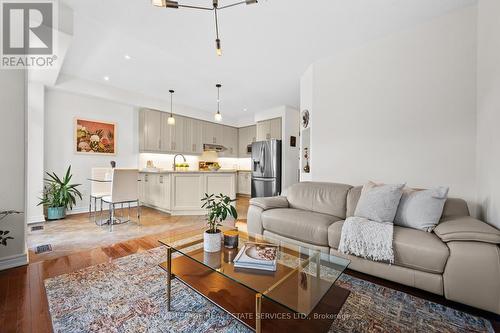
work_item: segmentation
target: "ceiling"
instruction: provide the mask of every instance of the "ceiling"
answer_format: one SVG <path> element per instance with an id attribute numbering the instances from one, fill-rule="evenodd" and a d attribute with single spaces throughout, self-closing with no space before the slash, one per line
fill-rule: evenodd
<path id="1" fill-rule="evenodd" d="M 63 73 L 153 97 L 168 99 L 168 89 L 176 89 L 175 102 L 211 112 L 216 108 L 216 83 L 221 82 L 221 111 L 233 117 L 247 117 L 257 111 L 280 105 L 299 106 L 299 80 L 308 65 L 317 60 L 413 26 L 457 8 L 477 3 L 473 0 L 260 0 L 258 4 L 249 6 L 242 5 L 220 11 L 219 17 L 223 56 L 216 57 L 213 12 L 184 9 L 168 9 L 153 7 L 148 0 L 61 0 L 74 10 L 74 39 L 62 69 Z M 212 0 L 178 0 L 185 4 L 210 5 Z M 223 4 L 233 3 L 233 0 L 219 0 Z M 103 81 L 104 76 L 108 76 L 110 81 Z"/>

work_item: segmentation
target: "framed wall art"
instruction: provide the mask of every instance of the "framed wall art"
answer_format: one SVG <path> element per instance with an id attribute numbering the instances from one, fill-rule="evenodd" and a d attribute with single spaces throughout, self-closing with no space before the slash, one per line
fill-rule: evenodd
<path id="1" fill-rule="evenodd" d="M 74 137 L 75 151 L 76 153 L 89 154 L 95 154 L 116 155 L 116 124 L 114 123 L 76 118 L 75 119 Z"/>

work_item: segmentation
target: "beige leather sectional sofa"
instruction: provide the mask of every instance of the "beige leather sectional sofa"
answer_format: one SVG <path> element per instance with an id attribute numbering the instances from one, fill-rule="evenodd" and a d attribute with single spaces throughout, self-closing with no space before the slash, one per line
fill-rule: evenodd
<path id="1" fill-rule="evenodd" d="M 343 184 L 307 182 L 296 184 L 288 189 L 287 196 L 251 199 L 248 214 L 248 232 L 261 234 L 343 257 L 351 260 L 350 269 L 358 271 L 444 296 L 448 299 L 500 314 L 500 230 L 470 216 L 466 202 L 461 199 L 449 198 L 445 205 L 441 221 L 432 233 L 398 226 L 394 226 L 393 244 L 395 255 L 395 264 L 391 265 L 344 254 L 337 251 L 340 240 L 343 221 L 354 213 L 362 188 Z"/>

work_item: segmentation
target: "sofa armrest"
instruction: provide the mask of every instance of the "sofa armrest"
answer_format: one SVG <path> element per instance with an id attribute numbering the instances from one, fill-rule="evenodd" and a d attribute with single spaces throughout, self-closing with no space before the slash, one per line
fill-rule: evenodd
<path id="1" fill-rule="evenodd" d="M 289 204 L 287 198 L 283 196 L 278 196 L 274 197 L 266 197 L 252 198 L 249 203 L 253 206 L 256 206 L 262 209 L 263 211 L 272 209 L 281 208 L 288 208 Z"/>
<path id="2" fill-rule="evenodd" d="M 500 230 L 486 223 L 469 216 L 463 216 L 459 217 L 451 217 L 444 220 L 439 223 L 434 230 L 434 232 L 443 242 L 460 241 L 475 241 L 496 244 L 500 244 Z"/>

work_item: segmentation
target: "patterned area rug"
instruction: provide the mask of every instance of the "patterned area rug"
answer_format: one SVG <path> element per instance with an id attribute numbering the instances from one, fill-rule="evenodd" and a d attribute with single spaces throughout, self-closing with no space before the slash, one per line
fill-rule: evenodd
<path id="1" fill-rule="evenodd" d="M 45 280 L 45 284 L 54 332 L 251 332 L 248 328 L 226 313 L 175 279 L 172 286 L 172 307 L 175 311 L 167 312 L 165 305 L 165 272 L 156 265 L 166 260 L 166 249 L 161 247 L 147 252 L 136 254 L 67 274 Z M 351 293 L 329 332 L 494 332 L 489 320 L 478 317 L 343 274 L 337 284 L 352 291 Z"/>

